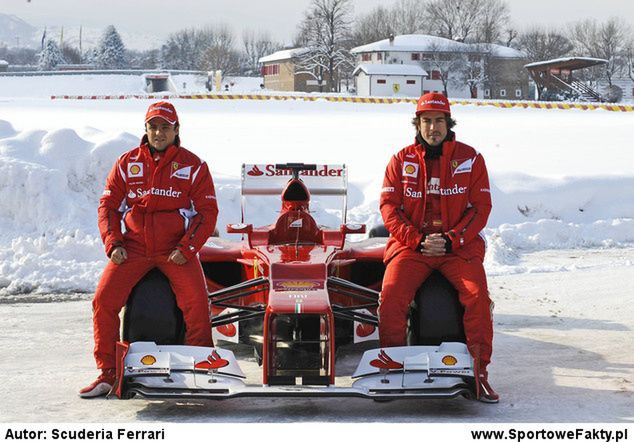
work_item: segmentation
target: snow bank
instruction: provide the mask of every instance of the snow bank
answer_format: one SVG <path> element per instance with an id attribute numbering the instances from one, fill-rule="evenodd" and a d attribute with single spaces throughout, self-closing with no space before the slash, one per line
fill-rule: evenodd
<path id="1" fill-rule="evenodd" d="M 486 265 L 490 273 L 547 271 L 522 264 L 523 253 L 551 249 L 624 247 L 634 243 L 634 174 L 629 166 L 634 154 L 625 148 L 623 124 L 631 124 L 632 116 L 598 111 L 594 112 L 485 109 L 456 105 L 460 139 L 482 148 L 490 171 L 494 207 L 486 233 L 489 247 Z M 0 296 L 33 291 L 43 293 L 93 290 L 105 262 L 96 224 L 96 209 L 106 176 L 118 155 L 137 144 L 147 100 L 80 102 L 29 101 L 10 99 L 0 119 Z M 350 174 L 348 220 L 373 226 L 380 223 L 378 200 L 384 168 L 391 154 L 411 141 L 411 128 L 407 125 L 412 106 L 312 102 L 314 103 L 180 100 L 176 104 L 182 121 L 184 144 L 209 161 L 215 181 L 220 207 L 218 226 L 222 236 L 227 223 L 240 221 L 239 164 L 290 161 L 347 163 Z M 261 226 L 273 222 L 279 202 L 274 199 L 249 199 L 249 221 Z M 319 200 L 312 207 L 320 223 L 337 226 L 340 213 L 326 201 Z M 530 138 L 530 133 L 539 133 L 539 144 Z M 487 137 L 481 129 L 491 124 Z M 596 155 L 596 145 L 602 145 L 601 155 Z M 592 123 L 593 131 L 583 130 Z"/>
<path id="2" fill-rule="evenodd" d="M 128 75 L 118 74 L 92 74 L 63 75 L 34 76 L 8 76 L 0 77 L 0 97 L 20 97 L 27 98 L 48 97 L 54 95 L 128 95 L 145 93 L 146 81 L 143 74 L 132 74 Z M 198 93 L 208 93 L 204 83 L 208 80 L 206 75 L 181 74 L 175 74 L 170 77 L 178 94 Z M 229 86 L 229 91 L 235 93 L 243 93 L 259 91 L 262 78 L 238 77 L 226 77 L 221 84 Z"/>

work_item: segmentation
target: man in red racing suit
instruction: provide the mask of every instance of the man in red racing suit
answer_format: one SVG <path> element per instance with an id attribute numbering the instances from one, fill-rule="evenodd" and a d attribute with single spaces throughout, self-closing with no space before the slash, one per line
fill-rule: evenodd
<path id="1" fill-rule="evenodd" d="M 492 303 L 489 297 L 483 262 L 486 244 L 480 233 L 485 226 L 491 210 L 491 196 L 487 171 L 482 156 L 470 146 L 457 142 L 451 128 L 456 124 L 450 114 L 449 102 L 444 95 L 432 93 L 423 95 L 419 100 L 413 122 L 417 132 L 415 143 L 403 149 L 393 156 L 386 169 L 380 203 L 381 213 L 386 227 L 390 234 L 384 257 L 386 268 L 379 306 L 379 330 L 381 347 L 405 345 L 408 310 L 417 290 L 434 269 L 440 271 L 456 288 L 465 311 L 463 319 L 468 348 L 476 363 L 475 371 L 478 375 L 480 399 L 487 402 L 498 402 L 498 396 L 488 384 L 486 368 L 491 359 L 493 335 L 491 313 Z"/>
<path id="2" fill-rule="evenodd" d="M 139 146 L 121 155 L 109 174 L 98 210 L 98 224 L 107 255 L 110 259 L 99 282 L 93 302 L 94 337 L 95 341 L 94 357 L 101 374 L 95 382 L 80 391 L 80 397 L 94 397 L 107 394 L 114 383 L 115 346 L 119 336 L 119 312 L 125 304 L 133 287 L 152 268 L 159 268 L 169 280 L 176 297 L 177 304 L 183 313 L 186 327 L 186 345 L 213 346 L 205 280 L 197 253 L 214 230 L 218 212 L 213 182 L 208 166 L 194 154 L 180 146 L 178 117 L 173 106 L 165 101 L 151 104 L 146 115 L 146 133 Z M 121 221 L 126 228 L 122 232 Z"/>

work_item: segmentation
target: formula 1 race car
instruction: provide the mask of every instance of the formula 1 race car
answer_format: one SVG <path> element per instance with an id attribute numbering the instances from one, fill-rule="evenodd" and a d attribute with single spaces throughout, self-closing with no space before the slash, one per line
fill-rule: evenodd
<path id="1" fill-rule="evenodd" d="M 434 273 L 419 290 L 410 313 L 407 347 L 371 348 L 378 338 L 377 306 L 384 271 L 383 256 L 387 233 L 384 228 L 372 229 L 368 239 L 346 244 L 346 235 L 365 233 L 365 225 L 346 223 L 347 171 L 344 165 L 310 165 L 291 163 L 278 165 L 242 165 L 242 222 L 228 225 L 227 232 L 243 235 L 240 243 L 213 236 L 199 253 L 208 285 L 214 342 L 227 342 L 225 348 L 185 346 L 183 318 L 166 278 L 157 270 L 151 271 L 135 288 L 129 299 L 122 323 L 122 341 L 117 344 L 117 382 L 111 393 L 119 397 L 224 399 L 243 396 L 313 397 L 354 396 L 376 399 L 479 397 L 472 358 L 466 348 L 462 320 L 463 311 L 454 288 L 439 273 Z M 281 197 L 281 210 L 272 225 L 256 227 L 248 223 L 247 202 L 252 197 L 259 202 L 270 196 Z M 309 208 L 311 195 L 337 199 L 342 203 L 339 227 L 333 229 L 318 224 Z M 343 346 L 358 346 L 366 347 L 353 374 L 344 381 L 337 374 L 336 353 Z M 261 384 L 248 381 L 231 347 L 251 345 L 262 373 Z"/>

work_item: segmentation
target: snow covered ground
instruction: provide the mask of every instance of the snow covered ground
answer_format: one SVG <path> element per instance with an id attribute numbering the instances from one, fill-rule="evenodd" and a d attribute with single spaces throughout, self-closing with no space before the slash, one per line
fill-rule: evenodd
<path id="1" fill-rule="evenodd" d="M 631 287 L 634 280 L 634 155 L 631 148 L 634 114 L 602 111 L 507 109 L 454 106 L 458 138 L 480 149 L 488 163 L 495 206 L 486 233 L 489 245 L 486 265 L 496 309 L 495 361 L 491 370 L 496 387 L 504 397 L 502 403 L 493 407 L 465 401 L 376 403 L 359 400 L 245 400 L 177 405 L 167 402 L 100 402 L 97 408 L 75 398 L 75 391 L 95 375 L 91 355 L 90 296 L 105 261 L 96 228 L 96 206 L 106 174 L 118 155 L 138 143 L 148 100 L 102 101 L 55 101 L 19 92 L 30 88 L 26 84 L 3 87 L 4 78 L 0 78 L 0 309 L 2 320 L 0 371 L 0 413 L 2 421 L 141 421 L 145 420 L 198 421 L 313 421 L 624 422 L 634 422 L 634 306 Z M 239 219 L 239 173 L 241 164 L 297 161 L 348 164 L 350 180 L 349 219 L 373 225 L 379 222 L 377 202 L 384 169 L 391 154 L 412 141 L 411 104 L 381 105 L 325 102 L 174 100 L 181 119 L 183 144 L 207 160 L 215 179 L 220 208 L 219 227 Z M 272 214 L 255 210 L 254 224 L 268 224 Z M 33 377 L 32 364 L 47 367 Z M 21 79 L 36 89 L 41 86 L 33 79 Z M 320 213 L 326 221 L 333 219 L 332 213 Z M 65 93 L 76 93 L 68 82 Z"/>

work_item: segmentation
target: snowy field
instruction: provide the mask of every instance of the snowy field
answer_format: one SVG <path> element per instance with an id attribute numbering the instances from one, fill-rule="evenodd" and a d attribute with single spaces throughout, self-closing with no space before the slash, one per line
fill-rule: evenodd
<path id="1" fill-rule="evenodd" d="M 507 109 L 454 106 L 458 139 L 479 149 L 486 159 L 491 178 L 494 208 L 486 233 L 489 246 L 486 262 L 492 297 L 496 303 L 494 358 L 491 381 L 503 398 L 499 405 L 492 406 L 461 400 L 449 401 L 373 403 L 357 399 L 333 400 L 239 400 L 216 403 L 194 403 L 97 401 L 97 405 L 76 399 L 76 390 L 94 378 L 89 298 L 105 262 L 96 224 L 96 207 L 107 172 L 119 154 L 136 145 L 142 132 L 147 100 L 103 101 L 50 101 L 43 90 L 40 96 L 18 93 L 29 85 L 3 87 L 0 77 L 0 312 L 2 319 L 0 371 L 0 421 L 66 422 L 71 421 L 167 421 L 274 422 L 293 421 L 396 422 L 634 422 L 634 191 L 633 114 L 602 111 Z M 208 161 L 214 178 L 220 206 L 219 228 L 240 219 L 239 176 L 241 163 L 288 162 L 346 163 L 349 170 L 350 187 L 348 220 L 374 225 L 380 221 L 377 203 L 384 169 L 391 155 L 413 140 L 412 106 L 316 102 L 174 100 L 181 119 L 182 143 Z M 255 211 L 254 225 L 272 222 L 265 211 Z M 36 361 L 48 367 L 33 378 L 30 367 Z M 325 221 L 334 220 L 332 213 L 321 213 Z M 21 79 L 37 89 L 36 79 Z M 76 93 L 67 83 L 67 94 Z"/>

